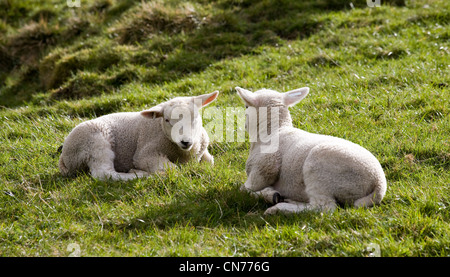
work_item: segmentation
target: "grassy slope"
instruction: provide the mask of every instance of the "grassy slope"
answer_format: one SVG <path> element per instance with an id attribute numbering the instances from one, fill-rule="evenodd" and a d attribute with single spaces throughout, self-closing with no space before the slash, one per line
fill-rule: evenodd
<path id="1" fill-rule="evenodd" d="M 392 5 L 368 9 L 363 2 L 351 10 L 345 1 L 241 1 L 169 1 L 152 4 L 105 0 L 87 2 L 77 9 L 69 9 L 61 2 L 43 1 L 37 5 L 22 1 L 3 1 L 0 17 L 0 191 L 0 253 L 5 256 L 65 256 L 70 254 L 69 243 L 78 243 L 81 255 L 220 256 L 367 256 L 366 246 L 371 243 L 379 244 L 382 256 L 446 256 L 450 254 L 450 215 L 449 66 L 449 1 L 391 1 Z M 136 111 L 177 95 L 195 95 L 219 89 L 222 93 L 215 105 L 222 108 L 241 104 L 233 89 L 236 85 L 256 90 L 264 87 L 283 91 L 309 85 L 312 94 L 291 111 L 296 126 L 309 131 L 339 136 L 363 145 L 380 159 L 388 180 L 388 191 L 382 205 L 369 209 L 341 208 L 329 215 L 311 212 L 288 216 L 262 216 L 267 204 L 251 198 L 237 189 L 246 179 L 244 171 L 249 143 L 215 142 L 210 147 L 216 161 L 215 167 L 192 163 L 163 175 L 122 183 L 100 182 L 82 174 L 75 178 L 61 178 L 57 166 L 57 149 L 74 126 L 84 120 L 116 111 Z"/>

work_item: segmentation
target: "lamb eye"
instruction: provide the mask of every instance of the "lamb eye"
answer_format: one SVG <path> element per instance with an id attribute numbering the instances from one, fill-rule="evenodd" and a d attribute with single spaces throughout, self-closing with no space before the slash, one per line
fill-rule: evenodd
<path id="1" fill-rule="evenodd" d="M 247 105 L 245 105 L 246 110 L 249 106 Z"/>
<path id="2" fill-rule="evenodd" d="M 165 119 L 165 120 L 168 124 L 170 120 L 169 119 Z"/>

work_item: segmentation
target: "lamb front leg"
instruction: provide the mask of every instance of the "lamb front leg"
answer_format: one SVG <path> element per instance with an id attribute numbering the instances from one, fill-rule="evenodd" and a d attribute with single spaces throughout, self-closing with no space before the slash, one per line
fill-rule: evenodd
<path id="1" fill-rule="evenodd" d="M 272 204 L 277 204 L 281 202 L 284 202 L 284 197 L 277 191 L 270 186 L 262 190 L 254 192 L 252 191 L 248 191 L 250 194 L 257 198 L 263 198 L 267 203 Z"/>
<path id="2" fill-rule="evenodd" d="M 212 155 L 207 151 L 209 150 L 206 150 L 203 154 L 201 158 L 201 161 L 204 161 L 209 163 L 213 165 L 214 165 L 214 159 Z"/>
<path id="3" fill-rule="evenodd" d="M 266 178 L 261 178 L 261 176 L 253 173 L 250 173 L 249 177 L 243 186 L 241 186 L 241 190 L 246 191 L 256 198 L 263 198 L 267 202 L 271 204 L 276 204 L 284 201 L 284 197 L 277 191 L 271 186 L 275 181 L 269 182 L 267 181 L 273 181 Z M 264 184 L 268 185 L 263 188 L 258 190 L 255 188 L 259 188 L 264 185 Z"/>
<path id="4" fill-rule="evenodd" d="M 136 175 L 139 178 L 146 177 L 150 175 L 148 172 L 136 169 L 131 169 L 127 172 L 130 173 L 132 173 Z"/>
<path id="5" fill-rule="evenodd" d="M 176 168 L 177 166 L 169 160 L 166 156 L 158 154 L 154 155 L 150 155 L 145 157 L 146 158 L 134 161 L 136 169 L 133 170 L 135 171 L 142 172 L 142 171 L 146 172 L 150 174 L 157 172 L 163 172 L 167 169 L 172 168 Z"/>
<path id="6" fill-rule="evenodd" d="M 169 169 L 177 168 L 177 166 L 173 163 L 165 156 L 161 156 L 163 155 L 157 157 L 157 163 L 155 163 L 153 169 L 152 167 L 153 172 L 163 172 Z"/>
<path id="7" fill-rule="evenodd" d="M 304 211 L 311 210 L 311 206 L 309 204 L 305 203 L 298 202 L 287 199 L 286 202 L 280 203 L 273 206 L 267 209 L 264 213 L 266 215 L 271 215 L 281 213 L 287 214 L 292 213 L 298 213 Z"/>

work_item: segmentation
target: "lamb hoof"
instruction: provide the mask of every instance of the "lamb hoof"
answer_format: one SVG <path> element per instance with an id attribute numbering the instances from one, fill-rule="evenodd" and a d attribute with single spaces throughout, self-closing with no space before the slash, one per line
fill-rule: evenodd
<path id="1" fill-rule="evenodd" d="M 273 194 L 272 202 L 273 204 L 277 204 L 281 202 L 284 202 L 284 198 L 285 197 L 281 196 L 281 194 L 277 192 Z"/>
<path id="2" fill-rule="evenodd" d="M 269 208 L 264 212 L 264 215 L 274 215 L 278 213 L 279 211 L 278 207 L 274 206 L 273 206 Z"/>
<path id="3" fill-rule="evenodd" d="M 150 174 L 148 172 L 136 169 L 131 169 L 127 172 L 130 173 L 134 174 L 139 178 L 150 176 Z"/>

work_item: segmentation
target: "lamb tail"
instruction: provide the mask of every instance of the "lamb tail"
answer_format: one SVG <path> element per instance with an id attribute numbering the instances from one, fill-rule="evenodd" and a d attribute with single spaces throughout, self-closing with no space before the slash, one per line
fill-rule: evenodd
<path id="1" fill-rule="evenodd" d="M 65 166 L 62 155 L 59 160 L 59 168 L 63 176 L 65 176 L 69 175 L 69 169 Z"/>
<path id="2" fill-rule="evenodd" d="M 371 207 L 376 204 L 380 204 L 385 194 L 386 190 L 386 180 L 384 176 L 380 176 L 380 177 L 374 189 L 371 193 L 366 196 L 356 200 L 354 203 L 355 208 L 356 207 Z"/>

